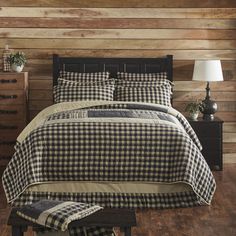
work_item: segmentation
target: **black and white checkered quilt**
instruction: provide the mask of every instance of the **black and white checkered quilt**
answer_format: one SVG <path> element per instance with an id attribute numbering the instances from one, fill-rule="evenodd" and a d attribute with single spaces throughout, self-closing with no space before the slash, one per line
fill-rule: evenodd
<path id="1" fill-rule="evenodd" d="M 21 217 L 27 220 L 45 227 L 39 230 L 46 233 L 49 229 L 53 229 L 49 231 L 53 232 L 64 231 L 68 231 L 70 236 L 81 236 L 88 235 L 89 232 L 94 236 L 100 235 L 105 236 L 114 236 L 112 228 L 91 227 L 87 228 L 83 227 L 69 227 L 69 225 L 72 221 L 79 220 L 88 216 L 102 209 L 102 207 L 95 205 L 88 204 L 79 202 L 66 201 L 48 200 L 42 200 L 23 207 L 17 210 L 17 214 Z"/>
<path id="2" fill-rule="evenodd" d="M 193 192 L 173 193 L 171 201 L 168 194 L 160 194 L 160 198 L 156 198 L 155 194 L 146 195 L 142 193 L 145 203 L 137 199 L 137 195 L 128 194 L 100 193 L 61 193 L 60 197 L 57 193 L 51 193 L 57 199 L 63 198 L 73 200 L 77 197 L 82 201 L 117 207 L 127 206 L 142 207 L 170 207 L 183 206 L 182 202 L 187 202 L 192 205 L 210 204 L 215 190 L 215 182 L 212 174 L 200 151 L 201 145 L 190 125 L 182 115 L 172 108 L 164 106 L 152 104 L 112 102 L 113 104 L 98 106 L 94 107 L 92 104 L 86 108 L 56 113 L 47 117 L 41 125 L 37 127 L 20 143 L 16 147 L 16 151 L 2 177 L 4 187 L 8 202 L 17 202 L 17 198 L 24 201 L 24 197 L 28 194 L 28 200 L 33 202 L 31 194 L 24 192 L 28 186 L 38 183 L 58 181 L 93 181 L 130 182 L 185 183 L 192 187 Z M 48 198 L 50 193 L 37 193 L 38 198 Z M 122 201 L 128 202 L 122 206 Z"/>

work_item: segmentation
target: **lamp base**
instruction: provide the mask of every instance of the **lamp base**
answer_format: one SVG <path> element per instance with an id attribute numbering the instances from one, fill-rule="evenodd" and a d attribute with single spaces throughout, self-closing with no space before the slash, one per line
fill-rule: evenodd
<path id="1" fill-rule="evenodd" d="M 214 115 L 212 114 L 203 114 L 203 120 L 214 120 Z"/>
<path id="2" fill-rule="evenodd" d="M 203 115 L 203 119 L 206 120 L 214 120 L 214 114 L 217 110 L 217 106 L 216 102 L 213 101 L 209 99 L 206 99 L 202 101 L 202 108 L 200 110 Z"/>

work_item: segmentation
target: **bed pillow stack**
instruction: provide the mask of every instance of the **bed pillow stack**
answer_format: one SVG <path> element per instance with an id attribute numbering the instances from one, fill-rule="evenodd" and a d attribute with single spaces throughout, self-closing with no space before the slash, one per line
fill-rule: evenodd
<path id="1" fill-rule="evenodd" d="M 109 72 L 84 73 L 70 72 L 64 71 L 60 71 L 60 78 L 58 78 L 58 85 L 54 86 L 54 101 L 55 103 L 75 101 L 86 100 L 106 100 L 113 101 L 114 85 L 114 80 L 109 78 Z"/>
<path id="2" fill-rule="evenodd" d="M 144 73 L 146 74 L 138 73 L 132 73 L 118 72 L 117 75 L 118 80 L 116 81 L 115 100 L 120 101 L 126 101 L 143 102 L 154 103 L 163 105 L 167 106 L 171 106 L 172 87 L 172 83 L 167 79 L 167 72 L 153 73 Z"/>

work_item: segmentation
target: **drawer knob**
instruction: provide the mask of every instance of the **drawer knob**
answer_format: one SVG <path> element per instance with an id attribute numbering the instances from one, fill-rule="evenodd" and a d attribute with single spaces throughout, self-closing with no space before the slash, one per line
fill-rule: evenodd
<path id="1" fill-rule="evenodd" d="M 16 99 L 17 97 L 17 95 L 0 95 L 0 99 Z"/>
<path id="2" fill-rule="evenodd" d="M 16 143 L 15 141 L 2 141 L 1 140 L 0 145 L 12 145 Z"/>
<path id="3" fill-rule="evenodd" d="M 12 125 L 4 125 L 0 124 L 0 129 L 16 129 L 19 127 Z"/>
<path id="4" fill-rule="evenodd" d="M 1 78 L 0 83 L 17 83 L 17 80 L 15 79 L 8 80 L 4 79 L 2 79 Z"/>
<path id="5" fill-rule="evenodd" d="M 0 110 L 0 114 L 17 114 L 18 113 L 17 110 Z"/>

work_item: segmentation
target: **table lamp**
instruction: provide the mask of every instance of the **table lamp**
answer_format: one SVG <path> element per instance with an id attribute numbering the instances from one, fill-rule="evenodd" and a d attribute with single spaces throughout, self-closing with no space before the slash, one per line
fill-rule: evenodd
<path id="1" fill-rule="evenodd" d="M 218 81 L 223 81 L 223 76 L 221 64 L 220 60 L 196 60 L 194 66 L 193 76 L 192 80 L 197 81 L 205 81 L 207 82 L 206 91 L 206 96 L 204 100 L 202 102 L 202 106 L 200 110 L 203 114 L 203 119 L 206 120 L 214 120 L 214 114 L 217 110 L 217 103 L 210 99 L 210 89 L 209 82 Z"/>

